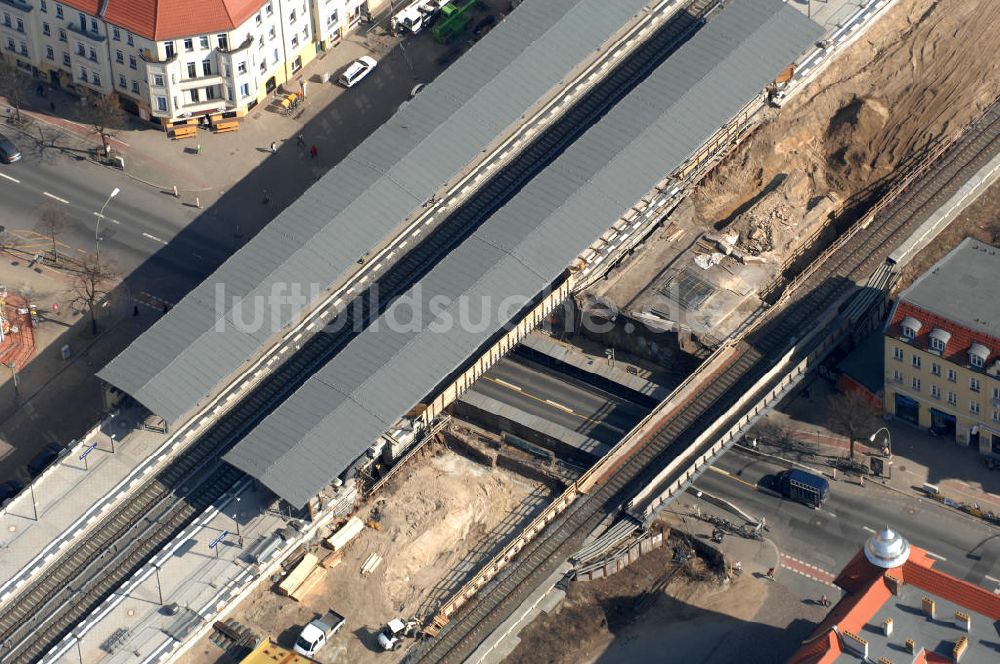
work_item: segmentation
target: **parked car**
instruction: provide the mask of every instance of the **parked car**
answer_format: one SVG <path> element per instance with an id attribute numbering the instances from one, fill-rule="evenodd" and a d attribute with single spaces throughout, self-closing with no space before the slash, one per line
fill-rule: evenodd
<path id="1" fill-rule="evenodd" d="M 377 65 L 377 61 L 368 56 L 362 56 L 351 64 L 348 67 L 339 78 L 339 83 L 346 88 L 351 88 L 369 74 Z"/>
<path id="2" fill-rule="evenodd" d="M 0 161 L 9 164 L 20 160 L 22 155 L 12 141 L 2 134 L 0 134 Z"/>
<path id="3" fill-rule="evenodd" d="M 13 498 L 24 489 L 23 484 L 16 480 L 9 480 L 3 483 L 0 483 L 0 505 L 2 505 L 8 500 Z"/>
<path id="4" fill-rule="evenodd" d="M 36 477 L 40 474 L 59 457 L 63 450 L 63 448 L 59 443 L 51 442 L 28 463 L 27 467 L 32 477 Z"/>

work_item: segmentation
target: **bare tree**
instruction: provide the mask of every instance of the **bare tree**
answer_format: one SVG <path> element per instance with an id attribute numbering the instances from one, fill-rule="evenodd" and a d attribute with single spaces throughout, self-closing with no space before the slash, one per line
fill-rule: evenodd
<path id="1" fill-rule="evenodd" d="M 57 237 L 65 231 L 68 223 L 68 216 L 62 208 L 52 204 L 47 204 L 41 208 L 39 215 L 39 222 L 37 226 L 38 232 L 43 235 L 51 241 L 51 249 L 53 262 L 58 260 Z"/>
<path id="2" fill-rule="evenodd" d="M 855 441 L 866 439 L 882 425 L 880 409 L 860 392 L 853 390 L 849 392 L 832 395 L 827 400 L 827 414 L 831 428 L 837 433 L 848 437 L 850 442 L 850 458 L 855 460 Z"/>
<path id="3" fill-rule="evenodd" d="M 0 56 L 0 95 L 4 96 L 15 110 L 15 119 L 17 123 L 21 124 L 21 109 L 27 96 L 30 78 L 11 61 L 4 57 Z"/>
<path id="4" fill-rule="evenodd" d="M 91 126 L 94 131 L 100 135 L 105 154 L 109 152 L 109 140 L 117 134 L 117 130 L 123 128 L 126 120 L 125 114 L 116 95 L 106 95 L 94 92 L 88 92 L 86 96 L 86 103 L 82 116 L 85 123 Z"/>
<path id="5" fill-rule="evenodd" d="M 109 261 L 100 259 L 95 253 L 87 253 L 81 261 L 72 285 L 73 302 L 86 307 L 90 315 L 92 331 L 95 336 L 99 330 L 96 319 L 96 312 L 101 303 L 110 293 L 113 286 L 118 280 L 120 275 L 114 265 Z"/>

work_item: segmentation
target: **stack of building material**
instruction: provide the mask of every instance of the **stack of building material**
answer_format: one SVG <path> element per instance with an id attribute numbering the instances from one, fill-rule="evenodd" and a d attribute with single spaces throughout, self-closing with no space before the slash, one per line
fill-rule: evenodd
<path id="1" fill-rule="evenodd" d="M 371 553 L 361 567 L 361 571 L 362 575 L 366 576 L 374 571 L 381 563 L 383 559 L 378 553 Z"/>
<path id="2" fill-rule="evenodd" d="M 300 602 L 316 588 L 325 575 L 327 570 L 322 566 L 317 565 L 310 571 L 308 575 L 296 589 L 289 593 L 289 597 Z"/>
<path id="3" fill-rule="evenodd" d="M 326 540 L 327 545 L 334 551 L 340 551 L 358 535 L 362 532 L 365 526 L 363 521 L 356 517 L 350 517 L 343 525 Z"/>
<path id="4" fill-rule="evenodd" d="M 317 566 L 318 559 L 315 554 L 307 553 L 278 586 L 278 593 L 289 596 L 298 589 Z"/>

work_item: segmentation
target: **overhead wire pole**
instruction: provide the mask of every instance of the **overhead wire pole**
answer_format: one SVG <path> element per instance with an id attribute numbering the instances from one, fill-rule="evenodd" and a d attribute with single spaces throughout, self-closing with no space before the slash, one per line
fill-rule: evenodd
<path id="1" fill-rule="evenodd" d="M 120 188 L 115 187 L 111 192 L 102 206 L 100 211 L 97 216 L 97 221 L 95 225 L 95 243 L 97 263 L 100 266 L 100 235 L 99 230 L 101 221 L 104 217 L 105 210 L 112 199 L 120 193 Z"/>

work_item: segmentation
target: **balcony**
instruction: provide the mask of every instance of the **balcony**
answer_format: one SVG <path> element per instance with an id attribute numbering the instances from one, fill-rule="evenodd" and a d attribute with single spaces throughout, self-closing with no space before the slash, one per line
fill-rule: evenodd
<path id="1" fill-rule="evenodd" d="M 75 23 L 69 23 L 67 26 L 68 31 L 74 34 L 85 38 L 96 43 L 103 43 L 107 41 L 106 35 L 89 31 L 90 30 L 81 29 L 79 25 Z"/>
<path id="2" fill-rule="evenodd" d="M 0 0 L 0 5 L 4 5 L 12 7 L 14 9 L 27 13 L 31 12 L 33 10 L 33 6 L 21 0 Z"/>
<path id="3" fill-rule="evenodd" d="M 229 103 L 222 97 L 214 99 L 207 99 L 196 102 L 187 102 L 183 104 L 177 109 L 179 112 L 178 117 L 184 118 L 199 115 L 208 112 L 220 111 L 229 108 Z"/>
<path id="4" fill-rule="evenodd" d="M 181 90 L 185 91 L 190 89 L 214 86 L 222 86 L 226 84 L 226 80 L 219 74 L 214 74 L 207 76 L 203 76 L 195 78 L 185 78 L 175 83 L 171 83 L 170 88 L 173 90 Z"/>

